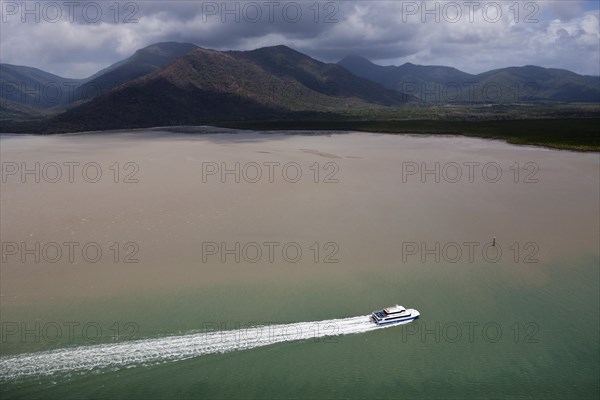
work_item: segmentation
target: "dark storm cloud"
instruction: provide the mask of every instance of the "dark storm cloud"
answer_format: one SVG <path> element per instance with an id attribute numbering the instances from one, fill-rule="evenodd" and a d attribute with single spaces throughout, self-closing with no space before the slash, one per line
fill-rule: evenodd
<path id="1" fill-rule="evenodd" d="M 255 1 L 224 2 L 178 1 L 108 2 L 78 1 L 69 16 L 62 5 L 63 18 L 53 22 L 52 8 L 64 2 L 28 2 L 29 11 L 37 7 L 42 11 L 38 23 L 30 14 L 22 21 L 21 10 L 13 11 L 23 3 L 2 1 L 1 62 L 29 65 L 63 75 L 83 77 L 128 56 L 138 49 L 160 41 L 191 42 L 205 48 L 246 50 L 269 45 L 284 44 L 327 62 L 334 62 L 349 54 L 362 55 L 375 61 L 399 64 L 407 61 L 425 64 L 445 64 L 472 72 L 512 65 L 534 64 L 571 69 L 581 73 L 597 74 L 599 60 L 598 43 L 598 11 L 590 2 L 570 1 L 525 1 L 495 2 L 481 0 L 479 6 L 469 9 L 466 2 L 431 1 L 426 4 L 420 1 L 367 1 L 319 2 Z M 498 4 L 502 5 L 499 18 L 495 19 Z M 97 8 L 101 8 L 101 18 L 97 19 Z"/>

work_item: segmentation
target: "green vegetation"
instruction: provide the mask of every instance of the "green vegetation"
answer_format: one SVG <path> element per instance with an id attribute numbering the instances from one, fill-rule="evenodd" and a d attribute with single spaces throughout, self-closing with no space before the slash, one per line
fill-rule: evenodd
<path id="1" fill-rule="evenodd" d="M 160 119 L 154 120 L 145 118 L 145 124 L 127 126 L 123 124 L 123 129 L 159 126 L 197 125 L 211 125 L 232 128 L 261 130 L 345 130 L 386 133 L 441 134 L 450 134 L 504 140 L 512 144 L 535 145 L 552 148 L 579 151 L 600 151 L 600 104 L 549 104 L 542 106 L 521 105 L 507 106 L 501 105 L 491 106 L 437 106 L 427 107 L 407 106 L 399 108 L 384 107 L 358 110 L 345 113 L 328 113 L 306 112 L 286 113 L 274 116 L 261 115 L 259 109 L 254 109 L 256 119 L 246 119 L 204 118 L 191 122 L 166 124 Z M 49 130 L 46 119 L 13 123 L 2 122 L 2 132 L 45 133 L 73 132 L 89 130 L 77 124 L 65 125 Z M 109 125 L 103 128 L 102 124 L 108 122 L 101 118 L 96 124 L 98 130 L 115 128 Z M 220 105 L 214 100 L 215 108 Z"/>
<path id="2" fill-rule="evenodd" d="M 512 144 L 535 145 L 553 148 L 580 151 L 600 151 L 600 119 L 557 119 L 553 120 L 507 120 L 474 122 L 470 121 L 434 121 L 428 120 L 382 121 L 330 120 L 323 121 L 315 120 L 294 121 L 290 120 L 266 121 L 248 121 L 235 123 L 221 124 L 221 126 L 259 130 L 347 130 L 386 133 L 448 134 L 455 134 L 467 136 L 504 140 Z"/>
<path id="3" fill-rule="evenodd" d="M 553 111 L 547 108 L 530 109 L 528 113 L 515 107 L 511 110 L 504 107 L 497 113 L 491 112 L 477 114 L 472 107 L 464 107 L 461 119 L 455 107 L 450 116 L 437 112 L 435 108 L 415 109 L 404 109 L 399 114 L 406 118 L 376 118 L 369 118 L 369 114 L 361 115 L 356 114 L 343 116 L 337 115 L 315 115 L 311 117 L 255 121 L 223 122 L 218 126 L 259 130 L 347 130 L 386 133 L 449 134 L 504 140 L 512 144 L 535 145 L 552 148 L 579 151 L 600 151 L 600 116 L 597 105 L 556 107 Z M 382 110 L 381 113 L 390 113 L 390 110 Z M 376 116 L 370 111 L 371 117 Z"/>

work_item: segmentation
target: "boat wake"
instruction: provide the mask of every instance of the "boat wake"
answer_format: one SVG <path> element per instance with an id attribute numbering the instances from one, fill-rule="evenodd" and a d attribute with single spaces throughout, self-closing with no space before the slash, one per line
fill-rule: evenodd
<path id="1" fill-rule="evenodd" d="M 255 348 L 285 342 L 314 339 L 367 332 L 388 327 L 373 324 L 368 315 L 347 318 L 286 324 L 258 326 L 242 329 L 219 331 L 206 331 L 177 336 L 139 340 L 117 343 L 84 346 L 10 356 L 0 358 L 0 381 L 17 380 L 17 379 L 109 369 L 115 369 L 140 365 L 151 365 L 171 361 L 179 361 L 203 355 Z"/>

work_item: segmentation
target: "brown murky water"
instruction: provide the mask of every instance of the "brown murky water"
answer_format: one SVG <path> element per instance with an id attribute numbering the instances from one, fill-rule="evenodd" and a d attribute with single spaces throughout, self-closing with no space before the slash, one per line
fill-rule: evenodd
<path id="1" fill-rule="evenodd" d="M 500 259 L 566 259 L 596 248 L 598 242 L 599 154 L 583 154 L 513 146 L 498 142 L 460 138 L 428 138 L 354 133 L 326 135 L 251 134 L 187 135 L 138 131 L 134 133 L 12 138 L 2 140 L 2 161 L 7 169 L 2 186 L 2 241 L 18 244 L 5 249 L 1 287 L 3 297 L 54 296 L 100 296 L 125 292 L 203 286 L 235 281 L 355 279 L 357 274 L 383 272 L 417 264 L 427 248 L 435 250 L 425 261 L 457 260 L 463 265 L 468 259 L 471 241 L 474 261 L 483 260 L 483 245 L 495 238 L 504 251 Z M 532 283 L 544 281 L 543 269 L 532 263 L 526 272 L 521 268 L 506 271 Z M 426 243 L 402 263 L 402 243 Z M 39 163 L 39 184 L 34 173 L 22 175 L 24 169 L 34 170 Z M 221 175 L 221 167 L 235 171 L 237 162 L 239 171 Z M 54 184 L 57 169 L 59 164 L 63 176 Z M 7 163 L 16 163 L 18 170 L 13 175 Z M 221 257 L 228 247 L 231 251 L 223 264 Z M 298 263 L 296 255 L 298 246 L 303 251 Z M 95 262 L 98 247 L 103 253 Z"/>

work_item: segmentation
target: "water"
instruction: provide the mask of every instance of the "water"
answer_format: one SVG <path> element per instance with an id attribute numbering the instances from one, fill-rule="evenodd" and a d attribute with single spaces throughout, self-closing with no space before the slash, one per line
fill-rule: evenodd
<path id="1" fill-rule="evenodd" d="M 595 398 L 598 394 L 598 302 L 600 156 L 509 145 L 501 142 L 453 137 L 418 137 L 353 133 L 302 135 L 244 133 L 192 135 L 150 131 L 111 134 L 0 138 L 2 162 L 47 166 L 39 182 L 8 175 L 0 188 L 2 242 L 30 246 L 58 243 L 64 254 L 58 262 L 51 262 L 53 246 L 36 261 L 34 255 L 6 254 L 0 268 L 2 340 L 0 364 L 2 398 L 472 398 Z M 359 316 L 396 302 L 420 310 L 422 319 L 408 325 L 378 329 Z M 93 184 L 75 175 L 73 181 L 48 182 L 52 162 L 98 163 L 103 177 Z M 102 250 L 102 257 L 93 263 L 76 251 L 72 263 L 66 256 L 64 242 L 91 243 Z M 267 177 L 269 163 L 297 163 L 303 176 L 293 184 L 295 175 Z M 219 174 L 203 176 L 203 167 L 234 167 L 247 168 L 237 184 L 232 174 L 223 183 Z M 409 174 L 416 167 L 441 171 L 427 175 Z M 454 182 L 453 162 L 463 167 L 463 177 Z M 479 163 L 471 182 L 464 163 Z M 262 166 L 262 179 L 252 184 L 254 165 Z M 270 261 L 266 243 L 279 242 Z M 502 253 L 496 261 L 497 248 L 488 247 L 494 236 Z M 224 242 L 227 251 L 206 255 Z M 496 164 L 503 174 L 494 184 Z M 289 255 L 278 251 L 287 244 Z M 139 262 L 123 262 L 127 255 Z M 303 255 L 294 261 L 297 247 Z"/>
<path id="2" fill-rule="evenodd" d="M 376 325 L 369 320 L 369 315 L 333 320 L 306 322 L 291 324 L 248 327 L 243 329 L 223 331 L 204 331 L 199 333 L 153 339 L 130 341 L 117 344 L 107 344 L 92 346 L 85 346 L 35 353 L 29 353 L 6 357 L 0 360 L 0 380 L 15 380 L 40 376 L 93 370 L 112 367 L 117 368 L 142 364 L 149 365 L 167 361 L 179 361 L 208 354 L 229 352 L 236 350 L 245 350 L 290 341 L 326 338 L 333 336 L 363 333 L 392 326 L 390 324 Z M 398 325 L 410 323 L 408 321 L 398 322 Z"/>

